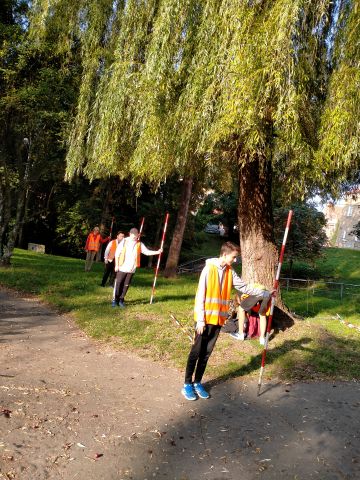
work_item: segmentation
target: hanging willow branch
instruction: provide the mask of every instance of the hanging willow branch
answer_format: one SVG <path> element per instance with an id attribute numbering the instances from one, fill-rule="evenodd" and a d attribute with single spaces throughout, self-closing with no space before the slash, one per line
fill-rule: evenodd
<path id="1" fill-rule="evenodd" d="M 34 0 L 33 24 L 39 35 L 59 38 L 59 48 L 72 53 L 80 48 L 83 74 L 77 110 L 70 138 L 67 159 L 67 178 L 82 172 L 91 179 L 115 174 L 121 177 L 131 177 L 135 183 L 145 180 L 155 184 L 174 172 L 193 174 L 203 169 L 229 177 L 232 167 L 255 158 L 272 159 L 272 169 L 282 180 L 289 195 L 303 195 L 314 185 L 325 185 L 324 171 L 331 173 L 337 169 L 342 176 L 358 165 L 359 111 L 359 8 L 355 1 L 307 0 L 265 0 L 254 2 L 234 0 L 161 0 L 98 0 L 73 2 L 70 8 L 64 0 Z"/>

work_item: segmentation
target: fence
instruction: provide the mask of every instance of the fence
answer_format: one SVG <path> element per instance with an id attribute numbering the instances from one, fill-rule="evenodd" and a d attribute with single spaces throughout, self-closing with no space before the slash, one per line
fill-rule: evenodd
<path id="1" fill-rule="evenodd" d="M 322 280 L 299 279 L 287 278 L 281 278 L 280 283 L 283 295 L 286 299 L 288 296 L 291 304 L 296 301 L 297 305 L 296 312 L 302 314 L 316 313 L 324 308 L 324 301 L 330 306 L 333 302 L 334 306 L 335 304 L 351 301 L 356 302 L 360 302 L 360 285 L 341 282 L 334 282 Z M 302 291 L 304 294 L 299 297 L 295 294 Z"/>
<path id="2" fill-rule="evenodd" d="M 178 266 L 177 272 L 178 274 L 189 273 L 193 273 L 201 271 L 205 264 L 207 258 L 210 258 L 208 257 L 198 257 L 188 262 L 182 264 Z"/>
<path id="3" fill-rule="evenodd" d="M 288 291 L 292 289 L 304 289 L 311 292 L 314 296 L 315 292 L 324 296 L 331 296 L 331 298 L 337 297 L 338 299 L 343 300 L 345 296 L 352 296 L 356 295 L 360 296 L 360 285 L 356 284 L 350 284 L 339 282 L 328 282 L 321 280 L 300 279 L 286 278 L 281 278 L 280 282 L 283 289 L 284 290 Z"/>

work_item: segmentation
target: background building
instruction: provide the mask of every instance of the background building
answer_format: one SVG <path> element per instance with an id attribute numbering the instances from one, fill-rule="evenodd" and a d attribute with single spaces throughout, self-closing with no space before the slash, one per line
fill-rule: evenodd
<path id="1" fill-rule="evenodd" d="M 360 191 L 356 191 L 348 194 L 345 199 L 337 204 L 331 203 L 327 204 L 324 210 L 324 214 L 327 220 L 326 232 L 330 245 L 345 248 L 360 249 L 360 239 L 351 233 L 354 229 L 355 225 L 360 221 Z"/>

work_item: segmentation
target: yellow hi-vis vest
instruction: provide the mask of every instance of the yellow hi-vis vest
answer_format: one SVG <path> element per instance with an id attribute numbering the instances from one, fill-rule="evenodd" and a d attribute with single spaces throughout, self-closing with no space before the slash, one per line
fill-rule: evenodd
<path id="1" fill-rule="evenodd" d="M 136 247 L 136 267 L 140 267 L 141 247 L 141 245 L 139 241 L 136 244 L 135 249 Z M 125 261 L 126 247 L 126 239 L 124 242 L 124 245 L 121 251 L 119 258 L 119 263 L 118 261 L 119 266 L 123 265 L 124 261 Z"/>
<path id="2" fill-rule="evenodd" d="M 232 272 L 231 267 L 226 266 L 222 283 L 222 287 L 220 292 L 220 285 L 217 265 L 209 265 L 209 270 L 207 280 L 207 285 L 205 297 L 205 323 L 208 324 L 223 326 L 227 318 L 232 287 Z M 195 322 L 198 320 L 196 310 L 194 313 Z"/>

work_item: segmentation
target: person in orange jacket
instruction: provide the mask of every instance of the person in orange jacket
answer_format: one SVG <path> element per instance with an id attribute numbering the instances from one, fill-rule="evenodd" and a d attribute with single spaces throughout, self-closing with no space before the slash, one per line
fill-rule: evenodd
<path id="1" fill-rule="evenodd" d="M 85 248 L 86 254 L 85 271 L 90 271 L 95 257 L 100 248 L 100 245 L 108 241 L 110 237 L 103 238 L 100 233 L 99 227 L 95 227 L 92 232 L 88 235 L 86 242 Z"/>

